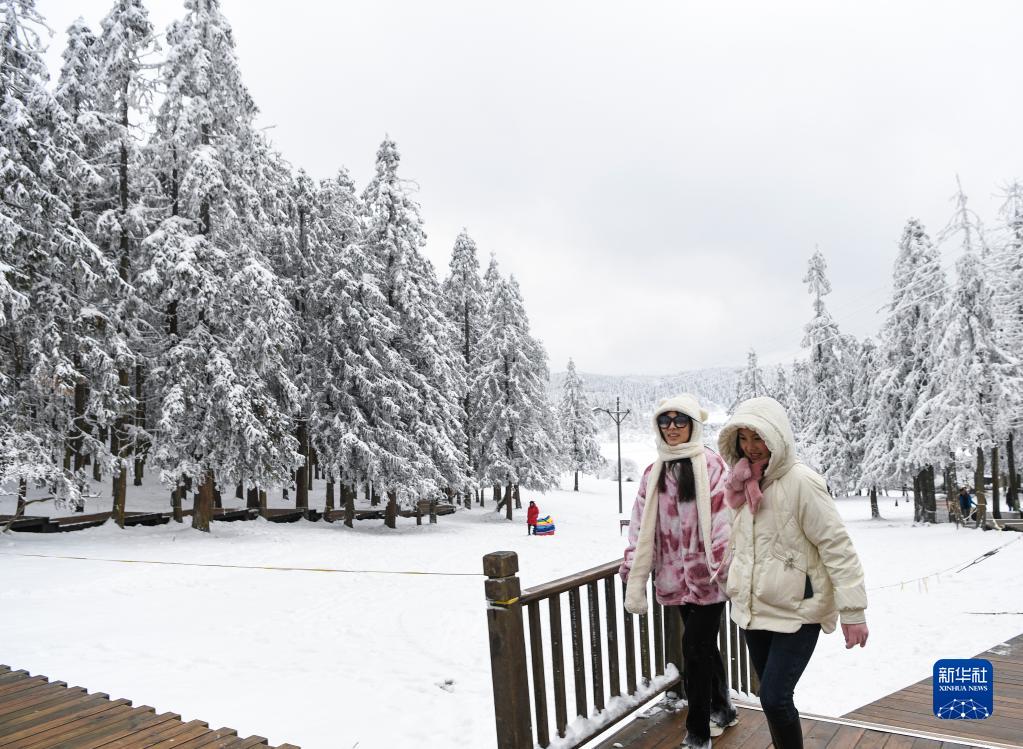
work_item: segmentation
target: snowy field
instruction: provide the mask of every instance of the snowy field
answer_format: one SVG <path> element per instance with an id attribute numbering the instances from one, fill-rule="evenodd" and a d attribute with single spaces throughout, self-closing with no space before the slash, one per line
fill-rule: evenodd
<path id="1" fill-rule="evenodd" d="M 616 483 L 583 477 L 580 493 L 557 491 L 533 498 L 558 524 L 555 537 L 527 537 L 522 513 L 510 524 L 487 508 L 461 511 L 432 526 L 400 518 L 398 530 L 385 529 L 380 521 L 362 521 L 353 529 L 322 523 L 273 524 L 263 521 L 216 523 L 208 536 L 174 524 L 153 528 L 104 527 L 66 534 L 6 534 L 0 537 L 0 610 L 3 614 L 0 662 L 192 718 L 312 749 L 422 747 L 490 747 L 495 745 L 481 557 L 494 549 L 518 551 L 524 587 L 534 585 L 619 557 L 625 540 L 619 534 Z M 838 501 L 867 571 L 871 636 L 866 650 L 844 651 L 839 632 L 824 638 L 795 695 L 804 711 L 838 715 L 928 676 L 936 659 L 971 656 L 1023 631 L 1023 598 L 1017 572 L 1023 567 L 1023 534 L 974 531 L 947 525 L 913 528 L 911 503 L 880 498 L 883 521 L 871 521 L 865 497 Z M 164 509 L 168 494 L 157 486 L 129 487 L 129 510 Z M 644 466 L 651 456 L 648 445 L 627 443 L 622 452 Z M 109 509 L 106 497 L 90 500 L 87 512 Z M 259 567 L 330 568 L 337 572 L 272 570 Z M 1000 546 L 997 554 L 961 571 L 967 563 Z M 638 485 L 626 483 L 626 516 Z M 0 513 L 11 512 L 14 497 L 0 497 Z M 31 515 L 52 512 L 45 504 L 30 507 Z M 322 506 L 322 486 L 317 484 L 314 506 Z"/>

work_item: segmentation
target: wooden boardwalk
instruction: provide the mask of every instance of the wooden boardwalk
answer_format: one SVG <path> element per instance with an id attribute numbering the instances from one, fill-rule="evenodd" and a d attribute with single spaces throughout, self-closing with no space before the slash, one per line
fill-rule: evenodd
<path id="1" fill-rule="evenodd" d="M 963 747 L 985 747 L 989 749 L 1023 749 L 1023 634 L 974 657 L 990 660 L 995 672 L 995 702 L 993 716 L 984 720 L 942 720 L 933 715 L 931 679 L 925 680 L 855 710 L 839 718 L 803 714 L 804 746 L 808 749 L 956 749 Z M 595 749 L 677 749 L 685 732 L 686 710 L 675 713 L 665 712 L 648 719 L 637 719 L 595 745 Z M 771 741 L 763 713 L 756 707 L 739 706 L 740 723 L 712 741 L 714 749 L 768 749 Z"/>
<path id="2" fill-rule="evenodd" d="M 174 749 L 242 749 L 267 746 L 267 739 L 257 736 L 239 738 L 235 730 L 226 728 L 212 729 L 204 722 L 196 720 L 185 723 L 176 713 L 156 714 L 152 706 L 132 707 L 130 700 L 120 699 L 111 700 L 107 694 L 91 693 L 80 687 L 68 687 L 64 682 L 49 682 L 45 676 L 32 676 L 24 671 L 14 671 L 5 665 L 0 665 L 0 747 L 7 749 Z M 299 749 L 292 744 L 283 744 L 276 749 Z"/>
<path id="3" fill-rule="evenodd" d="M 954 733 L 960 736 L 994 745 L 1023 746 L 1023 634 L 975 656 L 990 661 L 994 668 L 994 712 L 990 718 L 983 720 L 942 720 L 934 716 L 932 706 L 933 692 L 932 679 L 928 678 L 890 695 L 861 707 L 844 716 L 851 719 L 885 723 L 889 725 L 916 731 Z"/>

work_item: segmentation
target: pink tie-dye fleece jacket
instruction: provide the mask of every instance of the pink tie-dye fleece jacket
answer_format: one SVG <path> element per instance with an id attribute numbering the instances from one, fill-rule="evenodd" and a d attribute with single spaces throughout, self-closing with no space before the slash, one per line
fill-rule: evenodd
<path id="1" fill-rule="evenodd" d="M 724 502 L 727 466 L 721 457 L 711 449 L 705 448 L 711 500 L 712 522 L 712 556 L 715 563 L 722 565 L 716 579 L 712 580 L 699 527 L 696 501 L 679 502 L 677 485 L 670 473 L 666 480 L 666 491 L 659 493 L 658 527 L 654 542 L 653 568 L 657 601 L 662 605 L 709 604 L 725 601 L 724 586 L 728 572 L 725 557 L 729 546 L 731 514 Z M 629 527 L 629 542 L 620 572 L 623 580 L 627 580 L 633 560 L 646 498 L 646 485 L 652 465 L 647 467 L 641 480 Z"/>

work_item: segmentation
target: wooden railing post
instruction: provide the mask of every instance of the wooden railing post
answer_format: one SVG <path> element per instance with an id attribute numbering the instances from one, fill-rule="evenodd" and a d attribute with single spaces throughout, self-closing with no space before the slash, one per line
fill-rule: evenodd
<path id="1" fill-rule="evenodd" d="M 485 582 L 496 725 L 498 749 L 532 749 L 533 744 L 529 701 L 527 667 L 522 610 L 519 600 L 520 582 L 516 575 L 518 568 L 517 554 L 509 550 L 487 554 L 483 559 L 484 572 L 488 578 Z"/>

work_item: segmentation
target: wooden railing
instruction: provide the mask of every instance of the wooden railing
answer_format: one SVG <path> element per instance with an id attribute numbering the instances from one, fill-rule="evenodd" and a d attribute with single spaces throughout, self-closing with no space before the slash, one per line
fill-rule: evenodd
<path id="1" fill-rule="evenodd" d="M 681 645 L 683 626 L 677 607 L 661 607 L 649 588 L 650 613 L 640 616 L 628 613 L 618 601 L 624 601 L 624 587 L 618 574 L 621 559 L 521 592 L 517 553 L 505 551 L 485 555 L 484 565 L 498 749 L 529 749 L 554 745 L 562 749 L 576 749 L 668 689 L 683 697 Z M 719 640 L 729 689 L 745 694 L 756 694 L 759 689 L 738 629 L 730 620 L 726 603 Z M 562 601 L 568 597 L 568 621 L 562 615 Z M 566 671 L 566 647 L 570 645 L 571 661 Z M 568 700 L 569 693 L 575 698 L 570 719 Z M 528 646 L 523 611 L 528 622 Z M 624 692 L 621 678 L 624 669 Z"/>

